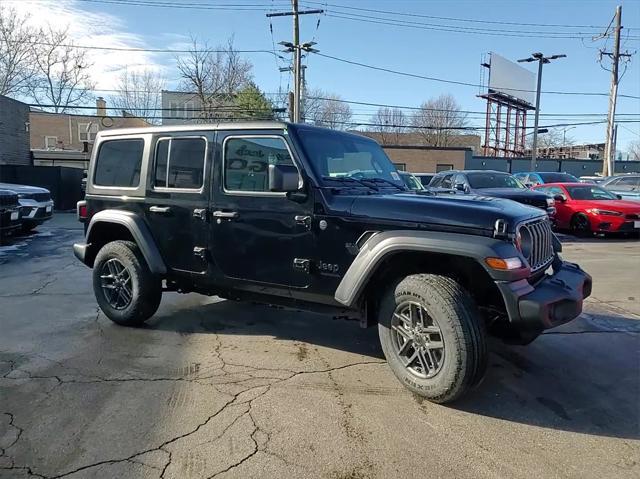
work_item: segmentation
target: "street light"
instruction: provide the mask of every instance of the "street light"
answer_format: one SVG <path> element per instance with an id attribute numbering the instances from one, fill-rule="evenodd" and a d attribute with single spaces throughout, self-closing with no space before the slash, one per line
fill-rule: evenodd
<path id="1" fill-rule="evenodd" d="M 548 63 L 552 60 L 566 57 L 566 54 L 558 54 L 546 57 L 540 52 L 534 53 L 528 58 L 518 60 L 518 62 L 533 62 L 537 61 L 539 63 L 538 68 L 537 83 L 534 128 L 534 131 L 530 171 L 535 171 L 537 153 L 538 141 L 537 137 L 538 133 L 540 102 L 542 71 L 543 64 Z"/>

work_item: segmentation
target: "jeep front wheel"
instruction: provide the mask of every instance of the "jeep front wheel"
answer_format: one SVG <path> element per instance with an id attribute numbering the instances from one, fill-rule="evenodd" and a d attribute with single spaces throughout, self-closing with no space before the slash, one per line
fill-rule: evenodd
<path id="1" fill-rule="evenodd" d="M 107 244 L 101 248 L 96 257 L 93 269 L 93 285 L 96 299 L 101 309 L 109 319 L 120 325 L 129 326 L 138 326 L 142 324 L 155 313 L 160 303 L 162 291 L 160 278 L 156 277 L 149 269 L 143 256 L 135 243 L 128 241 L 114 241 Z"/>
<path id="2" fill-rule="evenodd" d="M 379 313 L 379 336 L 387 362 L 398 379 L 411 391 L 436 403 L 450 402 L 460 397 L 471 387 L 479 383 L 485 372 L 487 360 L 486 335 L 484 324 L 470 295 L 452 278 L 428 274 L 419 274 L 406 277 L 387 292 L 382 301 Z"/>

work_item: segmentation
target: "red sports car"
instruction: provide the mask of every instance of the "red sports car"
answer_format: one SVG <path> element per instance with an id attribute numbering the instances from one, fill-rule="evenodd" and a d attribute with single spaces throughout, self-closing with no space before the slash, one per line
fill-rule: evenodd
<path id="1" fill-rule="evenodd" d="M 556 226 L 560 229 L 568 229 L 577 234 L 617 232 L 640 233 L 640 202 L 634 201 L 622 200 L 615 194 L 597 185 L 580 183 L 550 183 L 536 186 L 532 189 L 543 191 L 555 199 L 556 214 L 555 218 Z"/>

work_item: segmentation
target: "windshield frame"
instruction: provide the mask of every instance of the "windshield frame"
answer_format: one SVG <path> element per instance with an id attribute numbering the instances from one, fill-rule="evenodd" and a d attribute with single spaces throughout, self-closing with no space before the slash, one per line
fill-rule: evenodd
<path id="1" fill-rule="evenodd" d="M 386 162 L 389 174 L 394 173 L 398 178 L 391 176 L 387 177 L 382 175 L 376 176 L 394 184 L 386 185 L 382 182 L 374 184 L 380 189 L 406 189 L 404 182 L 399 176 L 399 172 L 395 165 L 378 142 L 368 137 L 352 133 L 324 128 L 306 124 L 288 124 L 288 128 L 290 135 L 296 146 L 296 151 L 301 152 L 304 159 L 300 159 L 304 165 L 308 175 L 312 178 L 316 186 L 327 188 L 345 187 L 352 188 L 367 188 L 367 186 L 355 182 L 348 184 L 343 183 L 329 179 L 330 173 L 324 174 L 313 159 L 313 155 L 308 154 L 309 144 L 305 141 L 304 136 L 305 132 L 316 132 L 323 135 L 334 135 L 357 142 L 361 142 L 372 146 L 382 154 L 379 158 Z M 336 175 L 336 178 L 343 177 L 352 178 L 366 181 L 376 177 L 344 175 Z"/>

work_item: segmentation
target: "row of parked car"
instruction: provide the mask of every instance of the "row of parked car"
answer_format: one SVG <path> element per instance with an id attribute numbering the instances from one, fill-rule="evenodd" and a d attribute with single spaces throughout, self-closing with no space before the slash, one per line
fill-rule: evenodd
<path id="1" fill-rule="evenodd" d="M 413 190 L 429 192 L 433 194 L 472 194 L 509 199 L 546 210 L 555 227 L 562 230 L 569 230 L 577 235 L 583 235 L 597 233 L 640 233 L 640 175 L 632 174 L 609 177 L 597 184 L 589 179 L 580 180 L 574 176 L 566 173 L 544 172 L 526 172 L 513 175 L 504 172 L 485 170 L 468 170 L 462 171 L 450 170 L 436 174 L 415 174 L 404 172 L 401 175 L 407 187 Z"/>
<path id="2" fill-rule="evenodd" d="M 0 240 L 17 232 L 29 232 L 47 220 L 51 219 L 53 212 L 53 203 L 50 192 L 46 189 L 32 186 L 4 183 L 0 183 Z"/>

